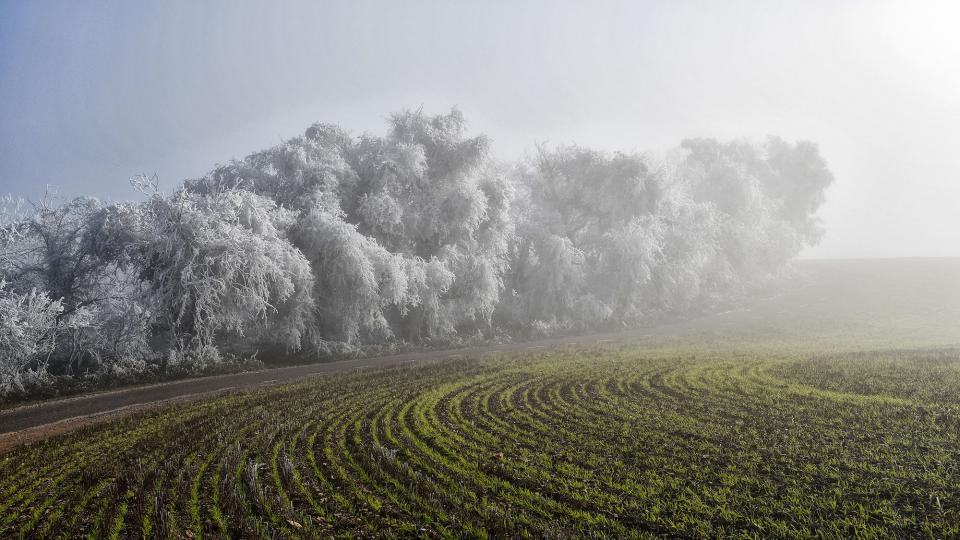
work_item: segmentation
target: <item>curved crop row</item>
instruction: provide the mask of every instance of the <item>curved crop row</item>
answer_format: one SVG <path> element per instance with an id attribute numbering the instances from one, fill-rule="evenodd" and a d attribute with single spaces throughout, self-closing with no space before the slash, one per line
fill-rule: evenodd
<path id="1" fill-rule="evenodd" d="M 743 355 L 695 355 L 598 346 L 340 375 L 155 411 L 11 452 L 0 461 L 0 537 L 244 537 L 287 538 L 339 536 L 608 537 L 692 536 L 805 537 L 817 534 L 840 537 L 955 537 L 960 533 L 960 407 L 947 391 L 960 385 L 960 360 L 954 351 L 835 356 L 829 360 Z"/>

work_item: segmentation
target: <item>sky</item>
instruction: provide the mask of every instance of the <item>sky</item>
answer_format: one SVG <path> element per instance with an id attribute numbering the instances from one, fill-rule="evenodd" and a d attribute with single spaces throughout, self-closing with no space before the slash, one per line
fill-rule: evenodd
<path id="1" fill-rule="evenodd" d="M 358 132 L 383 132 L 388 113 L 417 106 L 438 113 L 459 106 L 475 131 L 490 135 L 497 156 L 514 160 L 540 144 L 576 143 L 611 150 L 665 151 L 687 137 L 762 138 L 769 134 L 817 142 L 836 179 L 820 212 L 826 232 L 821 244 L 802 253 L 807 258 L 926 256 L 960 256 L 960 32 L 960 1 L 742 1 L 594 2 L 407 1 L 401 2 L 85 1 L 55 2 L 0 0 L 0 192 L 36 199 L 51 184 L 64 196 L 93 195 L 114 201 L 137 198 L 127 180 L 136 173 L 157 174 L 165 190 L 210 171 L 215 165 L 276 144 L 320 120 Z"/>

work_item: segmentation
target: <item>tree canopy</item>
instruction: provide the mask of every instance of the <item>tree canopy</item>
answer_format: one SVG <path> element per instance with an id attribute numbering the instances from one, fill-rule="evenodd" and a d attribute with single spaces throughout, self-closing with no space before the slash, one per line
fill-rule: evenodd
<path id="1" fill-rule="evenodd" d="M 300 137 L 225 164 L 165 195 L 154 189 L 140 202 L 106 204 L 87 197 L 61 203 L 48 198 L 30 207 L 5 198 L 0 220 L 0 393 L 18 392 L 52 374 L 133 373 L 148 369 L 193 369 L 221 361 L 223 353 L 319 351 L 397 342 L 442 342 L 567 331 L 616 324 L 637 325 L 654 316 L 708 308 L 739 297 L 777 277 L 803 247 L 817 242 L 821 234 L 816 215 L 832 177 L 815 144 L 771 137 L 760 143 L 691 138 L 661 159 L 640 153 L 606 152 L 573 145 L 538 148 L 534 155 L 511 165 L 493 158 L 487 137 L 469 134 L 464 116 L 456 109 L 438 116 L 407 110 L 390 116 L 385 135 L 354 135 L 332 124 L 314 124 Z"/>

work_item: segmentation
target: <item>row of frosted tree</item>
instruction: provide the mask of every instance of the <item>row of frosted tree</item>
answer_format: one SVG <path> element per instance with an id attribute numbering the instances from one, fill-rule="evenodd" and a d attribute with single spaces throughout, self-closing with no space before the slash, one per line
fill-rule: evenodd
<path id="1" fill-rule="evenodd" d="M 391 116 L 386 136 L 354 135 L 334 125 L 314 124 L 304 135 L 230 163 L 165 195 L 145 176 L 133 182 L 145 195 L 137 202 L 104 204 L 92 198 L 25 204 L 8 198 L 0 215 L 0 394 L 23 393 L 60 377 L 121 376 L 156 371 L 203 369 L 230 356 L 267 351 L 271 354 L 310 354 L 402 343 L 429 344 L 570 332 L 613 325 L 639 325 L 653 317 L 701 310 L 741 296 L 777 277 L 802 248 L 817 241 L 820 231 L 814 215 L 832 178 L 815 144 L 770 138 L 760 144 L 694 139 L 659 157 L 638 153 L 609 153 L 576 146 L 542 147 L 518 163 L 506 164 L 491 157 L 488 138 L 468 135 L 463 116 L 457 110 L 436 117 L 412 110 Z"/>

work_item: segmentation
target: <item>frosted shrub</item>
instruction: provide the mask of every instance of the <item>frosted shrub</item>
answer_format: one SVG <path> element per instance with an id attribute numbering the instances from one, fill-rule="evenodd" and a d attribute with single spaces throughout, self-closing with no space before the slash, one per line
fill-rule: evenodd
<path id="1" fill-rule="evenodd" d="M 88 197 L 60 203 L 49 195 L 33 206 L 6 196 L 0 202 L 0 332 L 0 393 L 20 392 L 57 374 L 133 377 L 157 360 L 173 370 L 194 370 L 255 351 L 341 354 L 398 341 L 431 342 L 492 338 L 506 330 L 517 335 L 547 335 L 596 327 L 639 324 L 647 317 L 693 311 L 727 302 L 779 278 L 792 257 L 821 237 L 816 214 L 832 177 L 815 144 L 770 138 L 760 143 L 690 139 L 661 158 L 634 152 L 604 152 L 578 146 L 539 147 L 533 156 L 512 165 L 495 161 L 486 136 L 470 134 L 464 116 L 456 109 L 440 116 L 405 110 L 389 117 L 386 133 L 354 135 L 332 124 L 313 124 L 303 135 L 219 167 L 168 195 L 159 192 L 157 179 L 138 175 L 131 183 L 149 197 L 138 203 L 105 204 Z"/>
<path id="2" fill-rule="evenodd" d="M 242 190 L 230 190 L 213 196 L 180 191 L 168 198 L 154 196 L 149 204 L 140 233 L 142 276 L 152 287 L 154 301 L 174 339 L 174 349 L 193 352 L 174 354 L 175 363 L 195 357 L 197 352 L 213 351 L 219 332 L 230 332 L 243 336 L 245 332 L 264 326 L 272 318 L 281 318 L 284 325 L 283 331 L 273 335 L 282 345 L 298 350 L 309 322 L 312 300 L 309 293 L 313 280 L 310 265 L 302 253 L 285 239 L 285 233 L 276 223 L 287 223 L 287 214 L 270 200 Z"/>
<path id="3" fill-rule="evenodd" d="M 47 364 L 57 345 L 57 338 L 64 329 L 64 325 L 58 320 L 64 308 L 59 300 L 52 300 L 44 293 L 33 290 L 26 294 L 19 294 L 9 291 L 6 281 L 0 280 L 0 396 L 24 392 L 29 388 L 47 383 L 52 379 L 47 371 Z"/>
<path id="4" fill-rule="evenodd" d="M 815 145 L 801 142 L 793 145 L 772 137 L 760 145 L 742 141 L 723 143 L 707 139 L 684 141 L 681 150 L 658 160 L 642 154 L 604 153 L 576 146 L 542 147 L 534 158 L 522 162 L 516 172 L 519 201 L 514 205 L 518 234 L 512 243 L 510 267 L 505 281 L 512 290 L 498 309 L 503 319 L 523 328 L 536 320 L 583 324 L 611 322 L 634 323 L 648 315 L 712 305 L 745 292 L 777 277 L 784 266 L 806 245 L 817 242 L 820 232 L 814 213 L 823 201 L 823 190 L 833 180 Z"/>
<path id="5" fill-rule="evenodd" d="M 312 288 L 316 314 L 317 343 L 332 340 L 351 342 L 397 338 L 414 340 L 453 335 L 460 329 L 489 328 L 503 285 L 513 224 L 510 209 L 513 187 L 504 169 L 491 162 L 487 138 L 467 136 L 466 123 L 460 111 L 454 110 L 446 115 L 429 116 L 419 111 L 405 111 L 391 116 L 386 136 L 363 135 L 357 138 L 335 126 L 314 124 L 301 136 L 216 169 L 205 177 L 186 183 L 189 192 L 215 195 L 242 187 L 297 212 L 290 239 L 311 262 L 316 282 Z"/>

